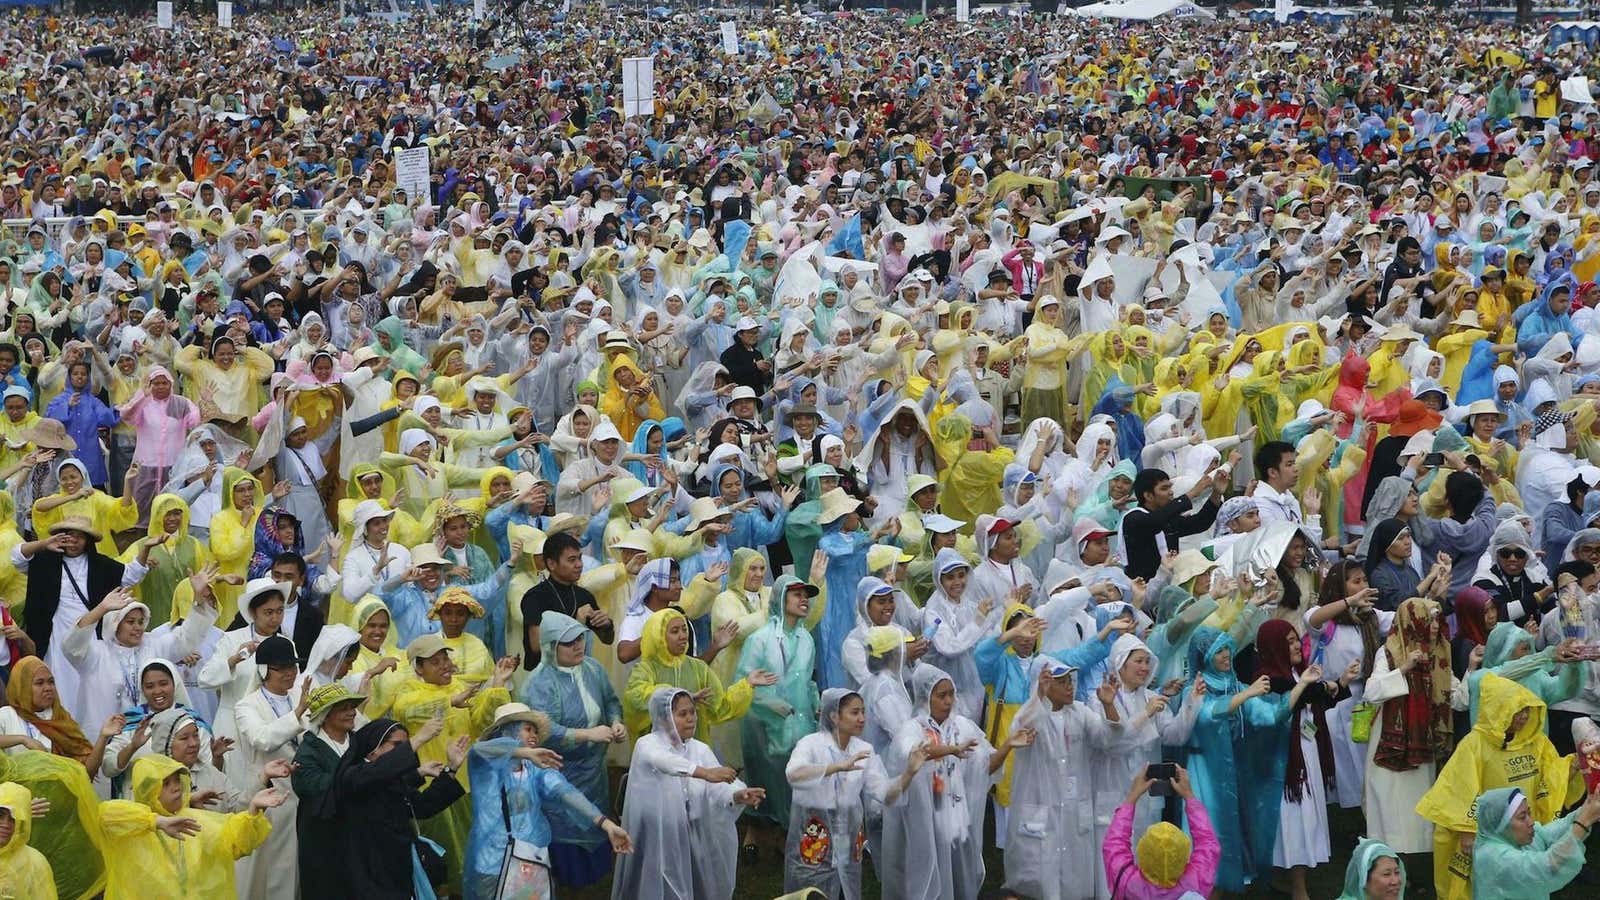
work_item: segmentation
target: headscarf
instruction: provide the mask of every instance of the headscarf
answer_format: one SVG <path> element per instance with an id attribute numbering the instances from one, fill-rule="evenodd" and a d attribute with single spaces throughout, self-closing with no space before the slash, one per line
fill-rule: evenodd
<path id="1" fill-rule="evenodd" d="M 1297 634 L 1293 624 L 1283 619 L 1268 619 L 1258 630 L 1256 641 L 1258 660 L 1257 676 L 1268 675 L 1273 693 L 1290 693 L 1296 685 L 1299 676 L 1306 668 L 1304 655 L 1299 665 L 1291 662 L 1288 640 Z M 1325 716 L 1325 705 L 1312 703 L 1304 691 L 1296 708 L 1310 707 L 1315 724 L 1317 751 L 1325 782 L 1331 782 L 1334 771 L 1333 747 Z M 1284 797 L 1287 801 L 1297 803 L 1303 800 L 1308 777 L 1301 739 L 1296 734 L 1289 742 L 1289 755 L 1285 772 Z"/>
<path id="2" fill-rule="evenodd" d="M 1416 597 L 1403 601 L 1398 610 L 1385 647 L 1391 668 L 1398 670 L 1414 649 L 1421 652 L 1423 662 L 1405 674 L 1409 693 L 1385 704 L 1382 713 L 1381 733 L 1374 757 L 1375 763 L 1392 771 L 1409 771 L 1427 763 L 1442 763 L 1452 748 L 1453 715 L 1450 702 L 1453 675 L 1450 662 L 1450 645 L 1436 602 Z"/>
<path id="3" fill-rule="evenodd" d="M 1405 869 L 1404 862 L 1396 852 L 1380 841 L 1370 838 L 1362 837 L 1358 843 L 1346 868 L 1343 892 L 1336 900 L 1367 900 L 1366 884 L 1373 868 L 1383 858 L 1395 859 L 1400 868 L 1401 882 L 1400 896 L 1405 897 Z"/>
<path id="4" fill-rule="evenodd" d="M 1376 567 L 1387 558 L 1385 553 L 1401 533 L 1409 530 L 1406 523 L 1394 518 L 1388 518 L 1381 521 L 1372 531 L 1370 550 L 1363 562 L 1364 570 L 1370 578 Z"/>
<path id="5" fill-rule="evenodd" d="M 1201 626 L 1195 630 L 1190 642 L 1190 672 L 1206 682 L 1208 695 L 1214 698 L 1229 697 L 1243 689 L 1232 666 L 1225 673 L 1214 668 L 1214 657 L 1225 650 L 1232 652 L 1236 660 L 1235 644 L 1229 635 L 1211 626 Z M 1243 712 L 1239 710 L 1228 716 L 1234 737 L 1242 737 L 1244 728 Z"/>
<path id="6" fill-rule="evenodd" d="M 31 682 L 36 672 L 46 664 L 34 655 L 19 660 L 13 667 L 6 690 L 7 703 L 26 724 L 50 740 L 52 754 L 86 763 L 92 754 L 93 746 L 61 702 L 59 692 L 47 718 L 39 715 L 32 707 Z"/>

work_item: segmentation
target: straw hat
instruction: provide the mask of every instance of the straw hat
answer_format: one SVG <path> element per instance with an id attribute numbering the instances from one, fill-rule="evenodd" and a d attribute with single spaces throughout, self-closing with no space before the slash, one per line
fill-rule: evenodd
<path id="1" fill-rule="evenodd" d="M 550 734 L 550 720 L 544 713 L 533 710 L 525 704 L 518 702 L 509 702 L 496 707 L 494 720 L 484 731 L 482 736 L 486 738 L 504 725 L 515 722 L 527 722 L 535 725 L 536 741 L 540 743 Z"/>
<path id="2" fill-rule="evenodd" d="M 411 550 L 411 566 L 418 567 L 429 565 L 450 566 L 451 562 L 443 557 L 433 542 L 428 542 L 414 546 Z"/>
<path id="3" fill-rule="evenodd" d="M 72 531 L 80 532 L 86 535 L 94 542 L 102 541 L 102 533 L 89 518 L 82 516 L 68 516 L 50 526 L 49 533 L 53 535 L 61 532 Z"/>
<path id="4" fill-rule="evenodd" d="M 41 418 L 29 427 L 18 431 L 18 437 L 41 448 L 72 451 L 77 449 L 77 443 L 66 431 L 63 422 L 52 418 Z"/>
<path id="5" fill-rule="evenodd" d="M 341 683 L 336 682 L 316 688 L 309 694 L 307 704 L 308 717 L 313 726 L 319 725 L 338 704 L 348 702 L 361 702 L 367 699 L 366 694 L 352 692 Z"/>
<path id="6" fill-rule="evenodd" d="M 1495 415 L 1503 420 L 1506 415 L 1500 411 L 1492 399 L 1482 399 L 1472 403 L 1466 408 L 1465 417 L 1469 420 L 1478 415 Z"/>
<path id="7" fill-rule="evenodd" d="M 835 488 L 824 493 L 821 499 L 821 510 L 818 516 L 818 524 L 827 525 L 839 519 L 845 515 L 858 510 L 862 502 L 847 494 L 843 488 Z"/>
<path id="8" fill-rule="evenodd" d="M 703 497 L 692 501 L 689 508 L 690 521 L 684 530 L 686 534 L 699 529 L 709 522 L 723 516 L 732 516 L 731 511 L 724 509 L 718 505 L 715 498 Z"/>

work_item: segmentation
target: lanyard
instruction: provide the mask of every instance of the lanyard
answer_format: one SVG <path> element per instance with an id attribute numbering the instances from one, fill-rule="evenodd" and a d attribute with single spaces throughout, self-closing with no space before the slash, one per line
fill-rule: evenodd
<path id="1" fill-rule="evenodd" d="M 62 559 L 62 569 L 64 574 L 80 601 L 86 608 L 89 607 L 87 597 L 84 591 L 73 574 L 71 567 L 65 558 Z"/>

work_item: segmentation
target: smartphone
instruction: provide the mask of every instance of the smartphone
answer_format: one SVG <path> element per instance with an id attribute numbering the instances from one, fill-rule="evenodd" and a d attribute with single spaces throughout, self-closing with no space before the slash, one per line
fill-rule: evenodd
<path id="1" fill-rule="evenodd" d="M 1424 466 L 1436 468 L 1442 465 L 1444 461 L 1443 453 L 1439 452 L 1430 452 L 1424 456 Z"/>
<path id="2" fill-rule="evenodd" d="M 1148 793 L 1152 796 L 1172 796 L 1172 780 L 1176 774 L 1176 764 L 1167 762 L 1149 764 L 1146 768 L 1145 776 L 1153 781 Z"/>

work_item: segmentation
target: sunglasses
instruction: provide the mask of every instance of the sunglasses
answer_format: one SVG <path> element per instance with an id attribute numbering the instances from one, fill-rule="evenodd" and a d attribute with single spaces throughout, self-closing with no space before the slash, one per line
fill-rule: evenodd
<path id="1" fill-rule="evenodd" d="M 1499 557 L 1522 559 L 1526 559 L 1528 554 L 1525 550 L 1514 548 L 1508 548 L 1498 551 Z"/>

